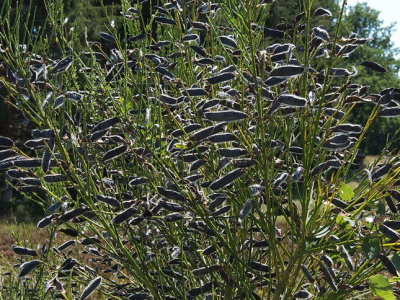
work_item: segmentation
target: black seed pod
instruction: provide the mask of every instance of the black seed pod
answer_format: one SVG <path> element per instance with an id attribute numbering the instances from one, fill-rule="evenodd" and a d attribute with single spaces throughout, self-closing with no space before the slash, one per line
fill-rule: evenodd
<path id="1" fill-rule="evenodd" d="M 281 104 L 294 107 L 301 107 L 305 106 L 307 102 L 306 99 L 303 98 L 296 95 L 288 94 L 283 94 L 279 96 L 278 95 L 277 101 Z"/>
<path id="2" fill-rule="evenodd" d="M 1 150 L 0 153 L 0 161 L 1 161 L 14 156 L 18 154 L 14 151 L 10 149 L 5 149 L 7 150 Z"/>
<path id="3" fill-rule="evenodd" d="M 193 275 L 196 276 L 204 276 L 208 274 L 221 271 L 224 268 L 220 265 L 217 264 L 213 265 L 201 268 L 195 269 L 192 272 Z"/>
<path id="4" fill-rule="evenodd" d="M 121 146 L 114 148 L 106 152 L 103 157 L 102 160 L 105 162 L 109 160 L 113 159 L 121 155 L 127 151 L 128 147 L 125 145 L 121 145 Z"/>
<path id="5" fill-rule="evenodd" d="M 388 70 L 379 64 L 375 62 L 369 61 L 365 61 L 360 64 L 361 65 L 371 69 L 375 71 L 384 73 Z"/>
<path id="6" fill-rule="evenodd" d="M 322 264 L 320 266 L 320 270 L 321 270 L 324 276 L 325 281 L 327 282 L 334 292 L 338 292 L 338 288 L 336 283 L 334 279 L 331 275 L 331 274 L 326 267 Z"/>
<path id="7" fill-rule="evenodd" d="M 185 201 L 186 201 L 185 197 L 180 193 L 176 191 L 165 189 L 164 187 L 158 186 L 157 189 L 158 193 L 162 196 L 168 199 L 180 201 L 184 202 Z"/>
<path id="8" fill-rule="evenodd" d="M 193 141 L 200 141 L 212 135 L 220 132 L 223 131 L 223 127 L 227 124 L 223 123 L 219 123 L 219 124 L 212 126 L 210 126 L 195 132 L 190 138 Z"/>
<path id="9" fill-rule="evenodd" d="M 63 182 L 67 180 L 67 175 L 63 174 L 48 174 L 50 175 L 45 175 L 44 180 L 49 183 Z"/>
<path id="10" fill-rule="evenodd" d="M 251 211 L 253 204 L 254 200 L 252 199 L 248 199 L 250 200 L 247 200 L 239 214 L 239 219 L 241 222 L 248 216 Z"/>
<path id="11" fill-rule="evenodd" d="M 383 224 L 382 223 L 379 227 L 379 230 L 386 236 L 390 238 L 392 242 L 395 242 L 399 240 L 400 238 L 399 234 L 398 233 L 387 226 Z"/>
<path id="12" fill-rule="evenodd" d="M 74 244 L 75 244 L 75 241 L 74 240 L 70 240 L 68 241 L 67 241 L 61 245 L 56 249 L 59 251 L 61 251 L 69 247 Z"/>
<path id="13" fill-rule="evenodd" d="M 218 216 L 223 214 L 229 212 L 229 211 L 231 208 L 231 206 L 229 205 L 225 205 L 227 206 L 222 207 L 219 209 L 213 212 L 212 213 L 213 216 Z"/>
<path id="14" fill-rule="evenodd" d="M 38 228 L 44 228 L 51 224 L 53 217 L 52 215 L 45 217 L 38 222 L 37 225 Z"/>
<path id="15" fill-rule="evenodd" d="M 81 300 L 83 300 L 87 298 L 101 283 L 102 279 L 101 277 L 96 277 L 98 278 L 93 279 L 86 287 L 82 293 L 80 299 Z"/>
<path id="16" fill-rule="evenodd" d="M 389 195 L 385 197 L 386 202 L 391 212 L 396 213 L 397 213 L 397 209 L 395 205 L 392 200 L 392 199 Z"/>
<path id="17" fill-rule="evenodd" d="M 231 183 L 235 180 L 242 176 L 246 172 L 242 169 L 238 168 L 228 173 L 222 177 L 211 183 L 209 187 L 210 189 L 215 190 L 222 188 Z"/>
<path id="18" fill-rule="evenodd" d="M 108 33 L 104 32 L 100 32 L 99 31 L 98 36 L 101 38 L 106 41 L 111 43 L 115 43 L 116 41 L 115 37 L 112 35 Z"/>
<path id="19" fill-rule="evenodd" d="M 216 250 L 215 246 L 212 245 L 208 247 L 203 250 L 203 255 L 210 255 L 216 251 Z"/>
<path id="20" fill-rule="evenodd" d="M 73 237 L 77 237 L 79 234 L 79 232 L 73 229 L 67 228 L 62 228 L 57 231 L 59 231 L 65 234 Z"/>
<path id="21" fill-rule="evenodd" d="M 350 270 L 350 271 L 354 271 L 354 263 L 350 255 L 347 250 L 344 246 L 342 246 L 340 247 L 342 256 L 344 259 L 346 264 Z"/>
<path id="22" fill-rule="evenodd" d="M 202 294 L 207 293 L 211 291 L 214 285 L 214 282 L 209 282 L 204 284 L 198 288 L 194 288 L 188 291 L 188 295 L 191 297 L 196 297 Z"/>
<path id="23" fill-rule="evenodd" d="M 100 130 L 93 132 L 95 133 L 90 134 L 89 138 L 91 142 L 95 142 L 102 137 L 107 133 L 108 129 L 103 129 L 105 130 Z"/>
<path id="24" fill-rule="evenodd" d="M 175 26 L 177 25 L 175 21 L 175 20 L 169 18 L 158 16 L 157 15 L 154 19 L 155 22 L 162 24 L 168 25 Z"/>
<path id="25" fill-rule="evenodd" d="M 313 283 L 314 281 L 314 279 L 309 271 L 306 267 L 307 266 L 301 265 L 301 269 L 303 272 L 305 276 L 310 283 Z"/>
<path id="26" fill-rule="evenodd" d="M 251 268 L 253 270 L 261 272 L 267 272 L 267 273 L 271 271 L 270 267 L 268 265 L 258 262 L 254 261 L 249 264 L 249 268 Z"/>
<path id="27" fill-rule="evenodd" d="M 313 12 L 314 16 L 332 16 L 332 14 L 328 9 L 322 8 L 318 8 Z"/>
<path id="28" fill-rule="evenodd" d="M 14 146 L 14 144 L 13 140 L 7 137 L 1 136 L 0 137 L 0 148 L 8 148 Z"/>
<path id="29" fill-rule="evenodd" d="M 96 201 L 100 201 L 115 207 L 118 208 L 120 207 L 120 202 L 115 198 L 109 196 L 97 195 L 96 194 L 95 199 Z"/>
<path id="30" fill-rule="evenodd" d="M 296 299 L 310 299 L 313 295 L 306 290 L 303 290 L 299 291 L 292 296 Z"/>
<path id="31" fill-rule="evenodd" d="M 387 256 L 383 255 L 384 254 L 379 254 L 379 257 L 382 263 L 386 268 L 392 275 L 397 277 L 398 276 L 397 271 L 394 265 Z"/>
<path id="32" fill-rule="evenodd" d="M 229 36 L 220 36 L 218 37 L 221 42 L 224 46 L 226 46 L 236 49 L 238 47 L 236 42 L 233 37 Z"/>
<path id="33" fill-rule="evenodd" d="M 51 73 L 57 73 L 66 71 L 72 64 L 73 59 L 72 56 L 69 56 L 61 60 L 57 63 L 55 64 L 51 70 Z"/>
<path id="34" fill-rule="evenodd" d="M 240 111 L 234 110 L 227 110 L 223 111 L 205 112 L 205 117 L 209 120 L 218 122 L 222 122 L 224 121 L 228 122 L 239 121 L 247 118 L 249 116 L 245 113 Z"/>
<path id="35" fill-rule="evenodd" d="M 34 250 L 28 248 L 16 246 L 13 246 L 12 248 L 14 252 L 15 253 L 19 255 L 20 255 L 37 256 L 37 252 Z"/>
<path id="36" fill-rule="evenodd" d="M 200 159 L 196 161 L 191 164 L 190 168 L 190 172 L 193 172 L 200 168 L 200 167 L 206 163 L 206 160 L 202 159 Z"/>
<path id="37" fill-rule="evenodd" d="M 42 159 L 22 159 L 14 162 L 14 165 L 18 167 L 25 168 L 30 168 L 41 167 L 42 163 Z"/>
<path id="38" fill-rule="evenodd" d="M 183 219 L 183 216 L 179 213 L 174 213 L 176 212 L 172 213 L 171 213 L 165 216 L 164 219 L 167 222 L 175 222 Z"/>
<path id="39" fill-rule="evenodd" d="M 85 210 L 87 209 L 77 207 L 79 208 L 76 208 L 66 212 L 65 214 L 60 217 L 60 220 L 63 222 L 67 222 L 74 218 L 79 216 L 88 210 Z"/>
<path id="40" fill-rule="evenodd" d="M 399 230 L 400 228 L 400 221 L 385 221 L 383 224 L 388 227 L 394 230 Z"/>
<path id="41" fill-rule="evenodd" d="M 137 211 L 135 208 L 129 207 L 131 208 L 128 208 L 114 217 L 112 221 L 112 223 L 117 224 L 119 224 L 129 219 L 133 214 L 137 213 Z"/>
<path id="42" fill-rule="evenodd" d="M 208 96 L 208 93 L 205 89 L 201 88 L 188 88 L 182 92 L 183 95 L 188 96 L 195 97 L 204 96 Z"/>
<path id="43" fill-rule="evenodd" d="M 19 277 L 22 277 L 28 275 L 34 268 L 38 267 L 41 263 L 41 261 L 37 260 L 33 260 L 23 263 L 20 267 L 20 272 Z"/>
<path id="44" fill-rule="evenodd" d="M 301 75 L 304 72 L 305 68 L 301 66 L 293 65 L 287 65 L 279 67 L 278 67 L 272 70 L 272 71 L 270 74 L 270 76 L 275 77 L 280 77 L 289 78 Z"/>
<path id="45" fill-rule="evenodd" d="M 225 202 L 228 199 L 224 196 L 218 196 L 220 197 L 216 197 L 213 201 L 209 203 L 209 209 L 212 210 L 213 210 L 218 206 Z"/>
<path id="46" fill-rule="evenodd" d="M 173 212 L 180 212 L 184 211 L 184 209 L 181 205 L 171 202 L 164 201 L 160 201 L 159 203 L 163 209 Z"/>
<path id="47" fill-rule="evenodd" d="M 217 84 L 231 80 L 235 78 L 235 77 L 234 73 L 222 73 L 212 77 L 206 78 L 206 81 L 211 84 Z"/>
<path id="48" fill-rule="evenodd" d="M 109 128 L 116 124 L 120 121 L 118 117 L 114 117 L 100 122 L 90 131 L 93 133 L 99 131 L 101 131 Z"/>
<path id="49" fill-rule="evenodd" d="M 164 103 L 170 105 L 176 105 L 178 102 L 177 98 L 175 98 L 166 94 L 161 94 L 160 96 L 160 100 Z"/>
<path id="50" fill-rule="evenodd" d="M 203 57 L 206 57 L 207 55 L 207 53 L 204 47 L 199 46 L 195 45 L 191 45 L 190 48 L 199 55 Z"/>

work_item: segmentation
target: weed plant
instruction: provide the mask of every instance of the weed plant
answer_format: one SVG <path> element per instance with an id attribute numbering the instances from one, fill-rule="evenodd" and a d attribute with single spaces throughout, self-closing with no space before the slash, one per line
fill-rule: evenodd
<path id="1" fill-rule="evenodd" d="M 351 34 L 347 37 L 338 36 L 345 0 L 339 17 L 324 9 L 313 7 L 311 0 L 303 0 L 303 11 L 296 16 L 287 16 L 274 28 L 264 28 L 265 17 L 272 1 L 228 0 L 215 4 L 207 1 L 171 1 L 155 9 L 147 23 L 141 19 L 143 4 L 122 1 L 123 29 L 116 29 L 112 16 L 95 42 L 85 39 L 85 51 L 74 51 L 82 39 L 63 15 L 62 1 L 46 1 L 48 15 L 43 27 L 30 27 L 35 17 L 33 6 L 11 9 L 13 1 L 6 0 L 1 9 L 0 32 L 1 84 L 5 102 L 20 110 L 38 128 L 32 131 L 32 139 L 19 146 L 6 137 L 0 137 L 0 168 L 7 173 L 9 184 L 43 206 L 47 216 L 37 224 L 38 230 L 47 231 L 47 242 L 33 250 L 14 244 L 14 251 L 21 256 L 17 265 L 1 277 L 3 299 L 215 299 L 364 299 L 373 294 L 390 300 L 400 296 L 395 283 L 400 262 L 397 254 L 400 224 L 397 215 L 400 194 L 398 190 L 400 166 L 397 153 L 384 152 L 373 165 L 363 166 L 359 147 L 373 121 L 379 117 L 397 117 L 400 113 L 400 89 L 388 87 L 379 94 L 368 94 L 368 87 L 351 83 L 359 68 L 370 68 L 384 75 L 385 67 L 368 61 L 350 70 L 340 68 L 341 62 L 369 40 Z M 368 105 L 374 108 L 366 124 L 353 124 L 348 115 L 356 105 Z M 334 17 L 337 21 L 335 32 L 328 33 L 322 27 L 310 25 L 320 19 Z M 79 255 L 72 255 L 74 247 L 89 255 L 94 266 L 85 265 Z M 56 243 L 55 235 L 67 235 L 71 239 L 61 245 Z"/>

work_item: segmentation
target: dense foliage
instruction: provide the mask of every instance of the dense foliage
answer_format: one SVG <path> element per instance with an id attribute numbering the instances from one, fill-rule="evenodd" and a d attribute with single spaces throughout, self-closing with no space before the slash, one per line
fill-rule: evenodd
<path id="1" fill-rule="evenodd" d="M 348 58 L 342 61 L 342 66 L 348 68 L 369 59 L 386 66 L 389 70 L 383 75 L 358 68 L 359 78 L 364 78 L 363 84 L 370 85 L 370 92 L 377 92 L 388 86 L 394 87 L 398 85 L 399 61 L 394 58 L 398 55 L 398 50 L 389 39 L 394 26 L 383 27 L 377 11 L 370 8 L 364 4 L 359 4 L 354 7 L 347 7 L 342 20 L 342 25 L 339 34 L 344 37 L 348 32 L 354 31 L 361 36 L 367 36 L 372 38 L 368 44 L 358 49 Z M 104 25 L 113 19 L 117 32 L 124 34 L 121 1 L 92 1 L 75 0 L 73 1 L 59 1 L 53 4 L 63 10 L 63 20 L 59 19 L 59 23 L 66 22 L 71 30 L 67 33 L 74 42 L 74 49 L 77 51 L 85 49 L 85 40 L 95 40 L 98 32 L 104 30 Z M 47 36 L 46 43 L 50 43 L 47 47 L 51 48 L 53 55 L 60 55 L 60 50 L 55 37 L 56 33 L 51 26 L 46 26 L 47 18 L 46 3 L 51 4 L 43 0 L 30 1 L 26 0 L 21 12 L 21 20 L 28 23 L 30 28 L 34 28 L 33 33 Z M 399 124 L 398 119 L 376 119 L 371 127 L 369 134 L 363 141 L 360 147 L 363 153 L 370 155 L 378 155 L 385 146 L 386 142 L 394 137 Z M 3 200 L 2 206 L 6 209 L 1 212 L 2 217 L 14 216 L 19 220 L 25 220 L 34 219 L 41 216 L 37 206 L 9 191 L 3 183 L 3 178 L 0 178 L 0 196 Z M 29 134 L 26 119 L 8 106 L 0 104 L 0 116 L 2 121 L 0 125 L 0 135 L 5 135 L 20 140 L 24 140 Z M 298 12 L 303 10 L 304 5 L 302 1 L 289 1 L 277 0 L 272 3 L 270 9 L 266 13 L 265 25 L 271 27 L 281 22 L 281 18 L 293 21 Z M 335 0 L 313 0 L 312 9 L 324 7 L 330 10 L 334 17 L 311 21 L 313 25 L 321 25 L 330 31 L 334 30 L 336 19 L 340 11 L 340 3 Z M 350 119 L 357 123 L 365 123 L 371 112 L 371 108 L 363 106 L 356 106 L 352 111 Z M 141 29 L 149 22 L 151 7 L 157 5 L 159 1 L 145 1 L 140 9 L 144 18 L 137 21 L 141 23 Z M 395 139 L 391 145 L 391 150 L 400 147 L 400 141 Z M 153 22 L 151 33 L 155 32 L 156 26 Z M 204 16 L 200 16 L 201 22 L 206 20 Z M 15 14 L 17 10 L 13 10 L 10 14 Z M 10 20 L 16 19 L 13 15 Z M 0 88 L 0 94 L 4 92 Z M 355 82 L 359 82 L 356 77 Z"/>
<path id="2" fill-rule="evenodd" d="M 6 172 L 8 184 L 43 207 L 46 216 L 37 223 L 38 230 L 46 231 L 48 239 L 44 245 L 30 245 L 28 241 L 18 240 L 12 250 L 21 257 L 19 263 L 0 273 L 0 296 L 5 299 L 101 299 L 294 299 L 359 299 L 374 295 L 393 300 L 400 293 L 392 283 L 397 280 L 399 264 L 398 247 L 400 223 L 397 219 L 400 165 L 397 151 L 388 152 L 390 141 L 377 161 L 367 166 L 362 165 L 360 146 L 375 120 L 400 117 L 400 89 L 390 87 L 371 92 L 360 74 L 367 71 L 384 78 L 392 67 L 366 59 L 349 66 L 352 55 L 367 45 L 373 36 L 363 37 L 342 26 L 345 4 L 332 11 L 311 5 L 313 1 L 301 1 L 300 10 L 277 24 L 267 23 L 272 1 L 230 0 L 213 3 L 206 1 L 180 1 L 163 3 L 146 22 L 142 17 L 145 3 L 121 2 L 122 20 L 118 24 L 112 17 L 96 36 L 80 38 L 64 15 L 62 1 L 46 1 L 47 19 L 42 27 L 22 26 L 22 19 L 36 22 L 23 5 L 14 12 L 8 2 L 1 7 L 0 34 L 0 61 L 4 73 L 0 79 L 6 103 L 21 112 L 34 126 L 28 138 L 19 144 L 7 137 L 0 137 L 0 170 Z M 359 107 L 367 107 L 368 117 L 359 124 L 350 114 Z M 331 28 L 319 26 L 333 19 Z M 60 244 L 56 236 L 69 237 Z M 90 256 L 89 264 L 83 260 L 83 254 Z"/>

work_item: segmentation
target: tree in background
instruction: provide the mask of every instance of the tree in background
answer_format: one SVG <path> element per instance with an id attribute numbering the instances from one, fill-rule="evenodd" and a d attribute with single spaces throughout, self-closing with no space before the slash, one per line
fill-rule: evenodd
<path id="1" fill-rule="evenodd" d="M 271 6 L 268 17 L 266 21 L 266 26 L 271 27 L 282 22 L 282 21 L 293 22 L 296 18 L 297 15 L 304 11 L 304 6 L 306 1 L 298 0 L 290 1 L 280 0 L 276 0 Z M 337 17 L 340 11 L 340 6 L 337 0 L 314 0 L 312 3 L 313 9 L 321 7 L 325 8 L 331 11 L 332 15 Z M 317 20 L 314 20 L 312 25 L 322 25 L 328 29 L 328 31 L 332 29 L 334 25 L 334 20 L 330 18 L 326 18 L 322 17 Z"/>
<path id="2" fill-rule="evenodd" d="M 394 24 L 388 26 L 384 26 L 382 21 L 379 17 L 380 12 L 370 7 L 365 3 L 360 3 L 354 6 L 347 6 L 346 13 L 342 20 L 340 36 L 346 37 L 353 32 L 360 36 L 371 39 L 364 47 L 357 48 L 350 56 L 342 67 L 350 67 L 354 65 L 358 65 L 362 62 L 367 60 L 377 62 L 389 70 L 383 74 L 375 72 L 361 66 L 357 67 L 358 73 L 358 77 L 363 79 L 363 83 L 369 86 L 368 93 L 378 93 L 385 87 L 399 87 L 399 83 L 400 61 L 395 57 L 400 55 L 400 49 L 395 47 L 391 40 L 391 36 L 394 29 Z M 362 149 L 367 154 L 375 154 L 379 153 L 386 141 L 391 138 L 400 126 L 400 121 L 396 119 L 390 119 L 378 118 L 374 123 L 368 136 L 363 143 Z M 304 1 L 293 1 L 277 0 L 272 4 L 266 24 L 267 27 L 271 27 L 275 24 L 282 22 L 294 22 L 296 16 L 303 10 Z M 317 20 L 315 24 L 322 24 L 324 28 L 333 33 L 341 6 L 344 1 L 338 0 L 316 0 L 312 3 L 314 9 L 321 7 L 328 9 L 332 12 L 333 18 L 322 17 Z M 372 108 L 365 105 L 362 105 L 354 109 L 352 117 L 356 123 L 364 124 Z M 391 149 L 400 148 L 400 141 L 394 141 Z"/>
<path id="3" fill-rule="evenodd" d="M 395 47 L 391 40 L 391 36 L 394 29 L 394 24 L 387 26 L 383 26 L 383 22 L 379 17 L 379 11 L 371 8 L 365 3 L 360 3 L 353 7 L 349 7 L 345 16 L 343 25 L 344 31 L 348 32 L 352 31 L 359 36 L 368 38 L 372 40 L 366 46 L 356 49 L 349 59 L 350 64 L 356 65 L 366 60 L 377 62 L 387 68 L 388 72 L 381 74 L 362 67 L 358 67 L 359 78 L 363 78 L 363 83 L 369 86 L 369 93 L 378 93 L 385 87 L 399 87 L 400 80 L 399 76 L 400 68 L 400 62 L 397 58 L 400 54 L 400 49 Z M 390 139 L 398 129 L 400 125 L 400 121 L 396 118 L 392 119 L 378 118 L 375 122 L 370 131 L 368 136 L 364 142 L 364 151 L 368 154 L 377 154 L 382 148 L 386 141 Z M 372 108 L 364 105 L 355 108 L 353 112 L 353 117 L 356 122 L 364 123 Z M 400 148 L 400 141 L 393 141 L 392 149 Z"/>

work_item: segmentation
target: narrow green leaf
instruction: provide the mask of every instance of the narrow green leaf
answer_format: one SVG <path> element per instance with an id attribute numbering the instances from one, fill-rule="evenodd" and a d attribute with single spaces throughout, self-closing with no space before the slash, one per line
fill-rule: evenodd
<path id="1" fill-rule="evenodd" d="M 371 276 L 369 280 L 369 285 L 371 292 L 375 295 L 384 299 L 385 300 L 394 300 L 396 299 L 393 292 L 392 287 L 389 282 L 387 278 L 380 274 L 376 274 L 378 275 Z"/>
<path id="2" fill-rule="evenodd" d="M 315 233 L 315 238 L 318 239 L 322 238 L 323 237 L 329 233 L 330 231 L 330 227 L 328 226 L 324 226 L 326 227 L 320 227 L 318 231 L 318 232 Z"/>
<path id="3" fill-rule="evenodd" d="M 345 183 L 341 183 L 340 187 L 339 185 L 339 190 L 338 190 L 340 198 L 344 201 L 350 201 L 354 197 L 354 193 L 352 188 L 347 184 Z"/>

